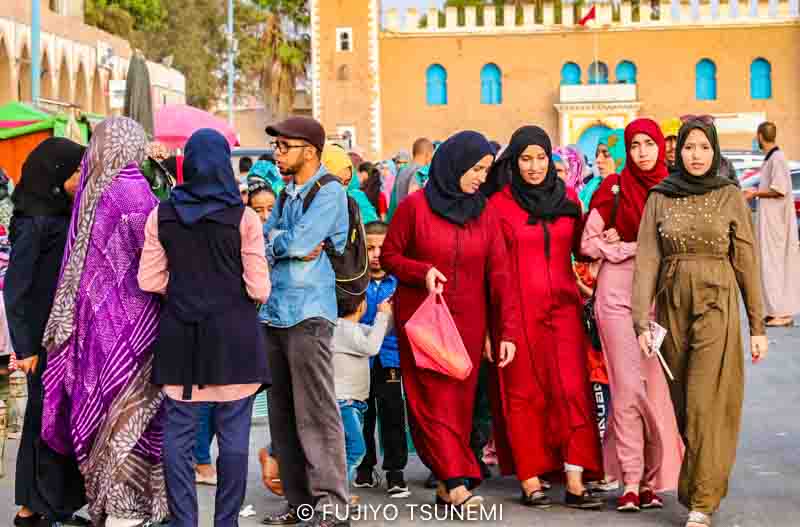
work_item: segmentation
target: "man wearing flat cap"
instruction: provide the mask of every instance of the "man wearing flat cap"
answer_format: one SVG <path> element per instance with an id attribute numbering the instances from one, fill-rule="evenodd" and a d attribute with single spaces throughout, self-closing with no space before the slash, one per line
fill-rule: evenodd
<path id="1" fill-rule="evenodd" d="M 339 253 L 344 250 L 349 222 L 346 193 L 342 185 L 335 182 L 321 185 L 307 210 L 303 211 L 304 198 L 326 172 L 320 160 L 325 141 L 325 130 L 316 120 L 299 117 L 293 117 L 266 128 L 266 133 L 273 138 L 272 146 L 277 166 L 283 175 L 292 177 L 264 226 L 264 233 L 268 241 L 268 258 L 275 262 L 271 275 L 272 289 L 269 299 L 260 311 L 260 320 L 265 326 L 268 360 L 274 382 L 268 399 L 270 427 L 274 450 L 279 463 L 282 483 L 289 507 L 283 512 L 268 516 L 263 523 L 267 525 L 293 525 L 299 523 L 298 511 L 310 505 L 317 509 L 313 523 L 320 527 L 335 527 L 350 524 L 337 519 L 336 514 L 345 515 L 349 504 L 346 471 L 344 434 L 334 388 L 331 340 L 337 317 L 335 273 L 322 245 L 328 239 Z"/>

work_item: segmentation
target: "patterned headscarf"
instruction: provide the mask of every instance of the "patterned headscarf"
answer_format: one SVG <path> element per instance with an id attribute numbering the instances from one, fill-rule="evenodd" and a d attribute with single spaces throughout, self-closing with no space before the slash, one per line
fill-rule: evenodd
<path id="1" fill-rule="evenodd" d="M 126 117 L 113 117 L 101 122 L 95 129 L 82 163 L 80 185 L 74 201 L 80 205 L 73 209 L 70 230 L 74 237 L 74 244 L 67 247 L 60 278 L 49 320 L 45 330 L 42 346 L 47 350 L 56 349 L 70 337 L 74 328 L 75 301 L 91 236 L 97 206 L 105 190 L 123 169 L 130 165 L 140 166 L 145 158 L 147 139 L 144 129 L 135 121 Z"/>
<path id="2" fill-rule="evenodd" d="M 559 155 L 565 163 L 568 173 L 567 186 L 574 189 L 576 192 L 580 192 L 584 186 L 583 175 L 585 165 L 583 155 L 575 148 L 571 146 L 565 146 L 563 147 L 558 147 L 553 150 L 554 154 Z"/>
<path id="3" fill-rule="evenodd" d="M 146 156 L 160 162 L 164 161 L 170 157 L 170 153 L 167 147 L 162 143 L 155 141 L 151 142 L 147 145 L 146 152 Z"/>

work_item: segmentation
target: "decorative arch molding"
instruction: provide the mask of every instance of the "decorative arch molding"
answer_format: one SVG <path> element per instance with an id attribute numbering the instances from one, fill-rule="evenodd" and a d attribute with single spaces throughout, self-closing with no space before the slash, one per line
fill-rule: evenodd
<path id="1" fill-rule="evenodd" d="M 88 71 L 82 61 L 79 61 L 74 80 L 73 98 L 71 102 L 72 102 L 79 106 L 82 111 L 91 111 L 92 104 L 91 91 L 91 86 L 89 82 Z"/>

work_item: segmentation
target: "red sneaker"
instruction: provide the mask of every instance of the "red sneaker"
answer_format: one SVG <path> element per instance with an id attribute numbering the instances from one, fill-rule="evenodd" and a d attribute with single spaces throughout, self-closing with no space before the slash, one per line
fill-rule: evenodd
<path id="1" fill-rule="evenodd" d="M 663 508 L 664 504 L 662 498 L 657 495 L 656 493 L 649 489 L 644 489 L 640 491 L 639 499 L 640 503 L 640 507 L 643 509 L 659 509 Z"/>
<path id="2" fill-rule="evenodd" d="M 632 492 L 628 492 L 621 497 L 617 501 L 617 511 L 624 512 L 638 512 L 640 509 L 640 497 L 636 493 Z"/>

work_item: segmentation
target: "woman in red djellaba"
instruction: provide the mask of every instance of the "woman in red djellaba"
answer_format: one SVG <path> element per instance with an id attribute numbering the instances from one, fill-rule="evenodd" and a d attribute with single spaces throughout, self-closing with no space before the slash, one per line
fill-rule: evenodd
<path id="1" fill-rule="evenodd" d="M 500 343 L 496 351 L 499 366 L 504 366 L 512 361 L 515 353 L 515 337 L 518 331 L 519 310 L 515 295 L 510 294 L 507 251 L 497 233 L 499 228 L 495 215 L 486 208 L 487 199 L 478 189 L 485 182 L 493 160 L 493 149 L 480 133 L 467 131 L 456 134 L 440 146 L 432 161 L 429 182 L 424 191 L 412 194 L 398 207 L 384 243 L 381 258 L 384 269 L 398 278 L 399 284 L 394 297 L 395 318 L 400 348 L 401 365 L 413 440 L 420 458 L 438 479 L 437 502 L 451 504 L 465 511 L 480 506 L 483 499 L 470 491 L 481 482 L 481 473 L 469 442 L 480 361 L 487 335 L 487 319 L 490 311 L 502 313 L 498 333 Z M 442 292 L 473 365 L 472 373 L 463 381 L 416 366 L 404 326 L 431 292 Z"/>
<path id="2" fill-rule="evenodd" d="M 552 504 L 538 477 L 546 474 L 566 472 L 566 505 L 578 509 L 598 509 L 606 505 L 584 487 L 584 479 L 602 479 L 602 462 L 587 365 L 587 338 L 582 325 L 582 304 L 572 267 L 571 255 L 578 252 L 582 227 L 582 214 L 577 195 L 558 178 L 552 158 L 551 142 L 545 131 L 538 127 L 527 126 L 515 131 L 509 146 L 493 168 L 491 178 L 500 177 L 503 171 L 510 184 L 491 197 L 489 209 L 499 218 L 502 237 L 509 250 L 513 278 L 512 289 L 521 303 L 522 329 L 515 361 L 497 372 L 494 412 L 499 459 L 504 474 L 515 473 L 522 486 L 522 504 L 545 509 Z"/>

